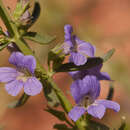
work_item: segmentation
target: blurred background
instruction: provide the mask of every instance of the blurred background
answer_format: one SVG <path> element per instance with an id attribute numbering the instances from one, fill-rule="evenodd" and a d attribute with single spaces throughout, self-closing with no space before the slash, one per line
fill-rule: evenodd
<path id="1" fill-rule="evenodd" d="M 130 92 L 130 68 L 129 70 L 130 62 L 130 12 L 130 0 L 70 0 L 39 0 L 41 7 L 41 13 L 40 17 L 36 23 L 31 29 L 32 31 L 34 30 L 42 34 L 56 35 L 57 37 L 53 43 L 48 46 L 41 46 L 37 44 L 28 42 L 29 44 L 36 53 L 40 60 L 43 65 L 47 56 L 47 52 L 58 43 L 63 43 L 64 39 L 64 24 L 70 24 L 73 26 L 75 34 L 77 34 L 80 39 L 90 42 L 96 46 L 96 56 L 100 56 L 110 49 L 115 48 L 116 51 L 112 58 L 104 64 L 102 71 L 105 71 L 109 73 L 111 77 L 115 81 L 114 85 L 115 89 L 113 100 L 118 102 L 121 106 L 121 109 L 119 113 L 116 113 L 111 110 L 107 110 L 107 113 L 103 119 L 102 122 L 114 128 L 118 128 L 122 122 L 120 117 L 125 116 L 126 118 L 127 126 L 126 130 L 130 130 Z M 10 109 L 7 107 L 9 103 L 19 98 L 8 95 L 4 88 L 4 84 L 0 84 L 0 125 L 4 126 L 4 130 L 53 130 L 53 125 L 60 122 L 54 117 L 43 110 L 46 108 L 46 101 L 43 94 L 33 97 L 31 97 L 25 105 L 19 108 L 14 109 Z M 62 90 L 66 93 L 66 90 L 69 90 L 69 87 L 72 81 L 68 74 L 64 73 L 60 73 L 62 74 L 57 74 L 54 78 L 57 83 Z M 5 48 L 4 51 L 0 52 L 0 66 L 9 66 L 8 60 L 9 56 L 9 52 Z M 101 84 L 102 85 L 101 90 L 102 89 L 100 98 L 105 98 L 108 92 L 109 87 L 109 83 L 105 81 L 102 81 Z M 16 4 L 16 0 L 3 0 L 6 7 L 10 7 L 9 12 L 12 12 Z M 5 29 L 3 24 L 0 20 L 0 25 Z"/>

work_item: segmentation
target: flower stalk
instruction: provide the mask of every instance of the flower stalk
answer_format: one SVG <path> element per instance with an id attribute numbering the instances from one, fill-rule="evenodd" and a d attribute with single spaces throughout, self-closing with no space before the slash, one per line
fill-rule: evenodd
<path id="1" fill-rule="evenodd" d="M 11 19 L 11 18 L 4 6 L 2 0 L 0 0 L 0 16 L 2 19 L 10 35 L 10 37 L 16 44 L 19 48 L 23 54 L 28 55 L 32 55 L 36 58 L 37 62 L 36 72 L 35 72 L 37 77 L 39 78 L 39 76 L 42 83 L 44 87 L 44 85 L 48 85 L 50 86 L 54 89 L 55 93 L 59 99 L 63 108 L 67 114 L 72 108 L 72 106 L 68 99 L 65 97 L 64 93 L 60 90 L 52 79 L 47 73 L 45 69 L 40 64 L 33 52 L 27 45 L 27 44 L 20 34 L 20 32 L 19 32 L 17 27 L 13 22 Z M 77 128 L 81 130 L 85 130 L 86 129 L 82 126 L 80 121 L 79 120 L 75 123 Z"/>

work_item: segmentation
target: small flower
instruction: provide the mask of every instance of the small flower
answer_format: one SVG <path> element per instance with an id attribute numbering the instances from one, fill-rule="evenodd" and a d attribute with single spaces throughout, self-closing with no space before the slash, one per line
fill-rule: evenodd
<path id="1" fill-rule="evenodd" d="M 18 52 L 13 52 L 9 59 L 9 62 L 14 65 L 16 66 L 16 70 L 15 68 L 7 67 L 0 67 L 0 82 L 2 82 L 6 83 L 5 88 L 8 93 L 13 96 L 17 96 L 22 88 L 24 88 L 24 92 L 28 95 L 34 96 L 40 93 L 42 89 L 42 85 L 40 81 L 34 76 L 34 72 L 36 67 L 36 62 L 34 57 L 30 55 L 24 56 L 22 53 Z"/>
<path id="2" fill-rule="evenodd" d="M 98 97 L 100 93 L 100 85 L 98 79 L 97 80 L 96 76 L 87 76 L 82 80 L 77 80 L 72 84 L 71 89 L 71 93 L 77 105 L 73 107 L 73 109 L 69 112 L 69 116 L 73 121 L 77 121 L 85 112 L 87 112 L 94 117 L 97 118 L 101 119 L 104 115 L 106 110 L 106 108 L 108 108 L 112 109 L 117 112 L 120 110 L 120 107 L 118 103 L 108 100 L 101 99 L 97 100 Z"/>
<path id="3" fill-rule="evenodd" d="M 74 62 L 74 64 L 78 66 L 81 65 L 85 64 L 87 61 L 87 56 L 93 57 L 94 55 L 95 50 L 94 45 L 93 47 L 90 43 L 80 40 L 76 35 L 72 35 L 73 29 L 71 25 L 65 25 L 64 29 L 65 35 L 65 41 L 63 45 L 64 53 L 66 54 L 70 54 L 70 59 L 69 57 L 70 62 Z"/>
<path id="4" fill-rule="evenodd" d="M 16 44 L 12 42 L 7 45 L 7 49 L 12 53 L 13 52 L 19 51 L 20 53 L 20 50 Z M 10 37 L 9 32 L 7 31 L 3 33 L 8 37 Z"/>
<path id="5" fill-rule="evenodd" d="M 96 76 L 98 80 L 111 80 L 110 75 L 109 77 L 108 73 L 104 72 L 100 72 L 103 65 L 104 64 L 99 64 L 101 65 L 98 65 L 89 69 L 78 71 L 69 72 L 69 73 L 72 77 L 74 80 L 81 79 L 82 79 L 87 75 L 91 75 Z"/>

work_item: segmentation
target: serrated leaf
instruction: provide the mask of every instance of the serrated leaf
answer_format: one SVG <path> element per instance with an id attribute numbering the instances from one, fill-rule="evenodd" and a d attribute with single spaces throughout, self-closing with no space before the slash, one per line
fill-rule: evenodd
<path id="1" fill-rule="evenodd" d="M 52 127 L 55 129 L 60 130 L 75 130 L 71 128 L 70 128 L 65 124 L 56 124 Z"/>
<path id="2" fill-rule="evenodd" d="M 55 72 L 67 72 L 81 70 L 89 69 L 103 63 L 103 62 L 102 58 L 98 57 L 93 57 L 95 58 L 88 58 L 87 63 L 85 65 L 77 66 L 73 63 L 69 63 L 63 64 L 60 66 L 56 68 L 55 67 Z"/>
<path id="3" fill-rule="evenodd" d="M 13 102 L 8 105 L 9 108 L 14 108 L 19 107 L 25 104 L 30 96 L 24 93 L 20 98 L 19 100 Z"/>
<path id="4" fill-rule="evenodd" d="M 115 51 L 114 47 L 113 49 L 109 50 L 103 57 L 102 55 L 103 62 L 105 62 L 111 58 Z"/>
<path id="5" fill-rule="evenodd" d="M 92 130 L 109 130 L 111 129 L 107 126 L 101 123 L 91 120 L 89 120 L 89 125 L 88 123 L 87 129 Z"/>
<path id="6" fill-rule="evenodd" d="M 50 107 L 49 107 L 46 109 L 45 110 L 50 113 L 54 116 L 58 118 L 58 119 L 62 121 L 66 121 L 66 117 L 64 112 L 54 109 Z"/>
<path id="7" fill-rule="evenodd" d="M 47 35 L 42 36 L 39 34 L 35 32 L 29 32 L 25 34 L 24 34 L 23 38 L 36 42 L 42 45 L 46 45 L 54 40 L 55 40 L 56 37 L 55 36 L 51 36 Z"/>
<path id="8" fill-rule="evenodd" d="M 47 86 L 46 88 L 44 85 L 43 91 L 46 98 L 48 102 L 48 105 L 52 107 L 57 107 L 60 103 L 54 91 L 51 87 Z"/>

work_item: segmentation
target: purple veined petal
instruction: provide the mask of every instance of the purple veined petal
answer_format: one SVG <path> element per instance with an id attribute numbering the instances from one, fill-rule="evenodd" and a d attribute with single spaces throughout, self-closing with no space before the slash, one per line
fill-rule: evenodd
<path id="1" fill-rule="evenodd" d="M 18 52 L 13 52 L 10 57 L 9 59 L 9 63 L 10 63 L 18 67 L 23 67 L 23 63 L 24 55 L 22 53 Z"/>
<path id="2" fill-rule="evenodd" d="M 79 53 L 71 52 L 70 61 L 74 63 L 74 64 L 78 66 L 83 65 L 87 62 L 87 57 Z"/>
<path id="3" fill-rule="evenodd" d="M 40 81 L 36 78 L 34 77 L 32 77 L 28 79 L 24 84 L 24 91 L 27 95 L 31 95 L 32 96 L 36 95 L 40 93 L 42 89 L 42 85 Z"/>
<path id="4" fill-rule="evenodd" d="M 17 96 L 23 87 L 23 82 L 21 81 L 16 80 L 12 81 L 6 84 L 5 87 L 5 88 L 8 93 L 9 94 L 13 96 Z"/>
<path id="5" fill-rule="evenodd" d="M 94 57 L 95 52 L 95 48 L 93 47 L 94 46 L 89 43 L 84 41 L 83 41 L 76 37 L 75 38 L 76 42 L 78 45 L 78 52 L 79 52 L 86 55 L 91 56 L 89 57 Z"/>
<path id="6" fill-rule="evenodd" d="M 36 66 L 36 61 L 34 57 L 35 56 L 28 55 L 26 56 L 24 56 L 23 63 L 23 67 L 27 68 L 29 71 L 30 72 L 33 74 L 35 70 Z"/>
<path id="7" fill-rule="evenodd" d="M 99 76 L 98 74 L 98 79 L 101 80 L 111 80 L 111 79 L 108 73 L 106 72 L 100 72 Z"/>
<path id="8" fill-rule="evenodd" d="M 71 40 L 71 34 L 73 31 L 73 29 L 71 25 L 66 25 L 64 26 L 65 38 L 65 42 L 67 40 Z"/>
<path id="9" fill-rule="evenodd" d="M 88 106 L 87 111 L 89 114 L 96 118 L 99 118 L 100 119 L 104 116 L 106 109 L 103 105 L 99 104 L 95 104 L 93 103 L 92 105 Z"/>
<path id="10" fill-rule="evenodd" d="M 62 44 L 64 45 L 62 46 L 64 50 L 62 51 L 66 54 L 69 54 L 70 53 L 70 49 L 72 46 L 72 42 L 70 41 L 66 41 Z"/>
<path id="11" fill-rule="evenodd" d="M 117 112 L 120 110 L 120 105 L 117 103 L 113 101 L 101 99 L 100 100 L 96 100 L 96 103 L 103 105 L 104 105 L 104 107 L 112 109 Z"/>
<path id="12" fill-rule="evenodd" d="M 89 88 L 89 93 L 92 98 L 95 99 L 100 95 L 100 84 L 97 78 L 95 77 L 97 76 L 86 75 L 88 76 L 86 76 L 83 78 L 84 86 L 85 87 Z M 83 91 L 84 93 L 84 88 Z M 83 88 L 83 87 L 82 86 L 82 88 Z"/>
<path id="13" fill-rule="evenodd" d="M 18 71 L 17 73 L 16 69 L 8 67 L 0 67 L 0 82 L 11 82 L 9 81 L 15 80 L 18 75 Z"/>
<path id="14" fill-rule="evenodd" d="M 73 108 L 68 114 L 68 115 L 72 120 L 76 122 L 86 111 L 87 110 L 83 107 L 76 106 L 74 107 Z"/>
<path id="15" fill-rule="evenodd" d="M 80 93 L 80 87 L 78 86 L 82 86 L 82 82 L 83 83 L 81 80 L 77 80 L 73 82 L 70 88 L 71 93 L 74 99 L 77 104 L 79 103 L 82 97 L 82 95 Z"/>

